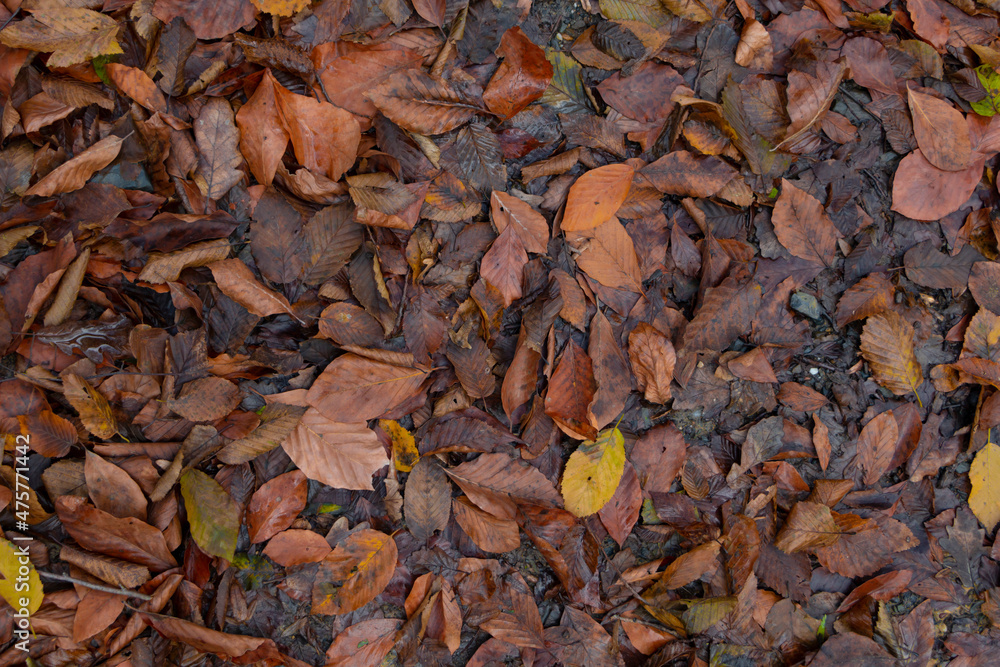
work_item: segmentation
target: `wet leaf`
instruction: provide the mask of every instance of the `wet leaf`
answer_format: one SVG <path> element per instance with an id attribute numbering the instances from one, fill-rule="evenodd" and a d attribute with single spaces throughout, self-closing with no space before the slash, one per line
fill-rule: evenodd
<path id="1" fill-rule="evenodd" d="M 610 221 L 625 200 L 631 187 L 634 170 L 626 165 L 608 165 L 587 172 L 574 183 L 569 192 L 566 208 L 561 225 L 564 231 L 581 231 L 596 228 Z"/>

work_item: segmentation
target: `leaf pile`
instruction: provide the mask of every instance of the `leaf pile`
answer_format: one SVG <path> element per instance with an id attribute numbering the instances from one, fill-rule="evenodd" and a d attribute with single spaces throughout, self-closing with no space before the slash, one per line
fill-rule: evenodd
<path id="1" fill-rule="evenodd" d="M 28 607 L 32 665 L 484 666 L 993 665 L 1000 642 L 1000 257 L 996 178 L 1000 148 L 1000 5 L 956 0 L 583 0 L 580 4 L 495 0 L 125 0 L 101 3 L 28 2 L 0 12 L 0 430 L 3 434 L 0 666 L 23 664 L 14 609 Z M 31 568 L 16 559 L 19 546 L 29 547 Z"/>

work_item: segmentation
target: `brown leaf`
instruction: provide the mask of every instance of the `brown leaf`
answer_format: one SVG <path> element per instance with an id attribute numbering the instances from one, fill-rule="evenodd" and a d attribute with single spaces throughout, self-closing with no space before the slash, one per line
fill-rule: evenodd
<path id="1" fill-rule="evenodd" d="M 285 452 L 306 476 L 334 488 L 372 490 L 371 476 L 390 462 L 386 453 L 376 434 L 363 422 L 349 423 L 335 422 L 314 408 L 310 408 L 302 417 L 295 428 L 282 443 Z"/>
<path id="2" fill-rule="evenodd" d="M 286 297 L 267 288 L 256 279 L 251 271 L 243 261 L 234 258 L 215 262 L 208 265 L 221 291 L 255 315 L 262 317 L 283 313 L 295 315 Z"/>
<path id="3" fill-rule="evenodd" d="M 242 399 L 239 387 L 224 378 L 213 377 L 199 379 L 186 383 L 177 399 L 170 399 L 166 401 L 167 407 L 188 420 L 195 422 L 204 422 L 213 421 L 223 418 L 235 409 Z"/>
<path id="4" fill-rule="evenodd" d="M 323 174 L 333 181 L 337 181 L 353 165 L 357 155 L 360 138 L 360 125 L 350 112 L 325 102 L 321 102 L 311 97 L 293 94 L 275 82 L 274 87 L 278 112 L 292 143 L 296 158 L 301 165 L 317 173 Z"/>
<path id="5" fill-rule="evenodd" d="M 110 17 L 89 9 L 56 5 L 46 7 L 39 6 L 32 8 L 32 14 L 7 26 L 0 33 L 0 42 L 11 48 L 22 48 L 51 53 L 47 63 L 50 68 L 65 67 L 89 61 L 101 55 L 109 56 L 123 53 L 116 39 L 119 31 L 119 25 Z"/>
<path id="6" fill-rule="evenodd" d="M 211 199 L 219 199 L 244 177 L 239 168 L 243 162 L 243 158 L 239 152 L 240 133 L 235 124 L 235 118 L 229 102 L 223 98 L 210 98 L 194 122 L 194 131 L 197 145 L 199 149 L 198 170 L 195 179 L 202 194 Z"/>
<path id="7" fill-rule="evenodd" d="M 567 234 L 567 241 L 572 248 L 578 251 L 577 262 L 579 268 L 600 284 L 617 289 L 627 289 L 633 292 L 642 293 L 642 274 L 632 239 L 617 218 L 612 218 L 598 227 L 581 232 L 574 232 Z"/>
<path id="8" fill-rule="evenodd" d="M 903 592 L 911 581 L 913 573 L 911 570 L 898 570 L 874 577 L 856 588 L 843 600 L 837 609 L 837 613 L 844 613 L 863 599 L 867 597 L 881 601 L 887 601 Z"/>
<path id="9" fill-rule="evenodd" d="M 528 261 L 528 256 L 521 239 L 511 224 L 500 233 L 482 259 L 481 264 L 481 276 L 490 284 L 498 289 L 503 298 L 504 307 L 508 307 L 514 301 L 522 297 L 522 271 L 524 266 Z"/>
<path id="10" fill-rule="evenodd" d="M 497 55 L 504 59 L 493 75 L 483 94 L 484 103 L 489 110 L 495 113 L 503 120 L 509 119 L 542 96 L 553 76 L 553 68 L 546 58 L 543 50 L 529 39 L 518 26 L 514 26 L 504 33 L 496 50 Z"/>
<path id="11" fill-rule="evenodd" d="M 915 393 L 923 381 L 922 370 L 914 352 L 914 327 L 894 311 L 887 311 L 868 318 L 861 336 L 861 354 L 868 363 L 872 373 L 881 385 L 897 395 Z"/>
<path id="12" fill-rule="evenodd" d="M 481 455 L 474 460 L 446 470 L 450 478 L 464 491 L 471 501 L 484 510 L 502 519 L 514 519 L 516 514 L 515 499 L 544 507 L 561 507 L 562 499 L 550 480 L 529 464 L 501 453 Z"/>
<path id="13" fill-rule="evenodd" d="M 287 147 L 290 136 L 278 107 L 276 90 L 281 87 L 269 70 L 265 70 L 263 77 L 247 103 L 242 106 L 236 114 L 235 119 L 240 131 L 240 148 L 247 162 L 251 172 L 260 184 L 270 185 Z"/>
<path id="14" fill-rule="evenodd" d="M 394 73 L 385 83 L 367 92 L 367 96 L 385 116 L 404 129 L 424 135 L 433 135 L 447 132 L 475 118 L 482 111 L 477 104 L 454 88 L 444 80 L 435 78 L 419 70 L 412 69 Z"/>
<path id="15" fill-rule="evenodd" d="M 290 527 L 298 515 L 306 506 L 308 495 L 308 479 L 301 471 L 292 471 L 277 476 L 260 487 L 251 498 L 247 510 L 246 521 L 251 543 L 256 544 L 267 540 Z"/>
<path id="16" fill-rule="evenodd" d="M 323 536 L 309 530 L 290 529 L 282 532 L 273 537 L 263 551 L 264 555 L 285 567 L 291 567 L 295 565 L 322 561 L 332 550 Z"/>
<path id="17" fill-rule="evenodd" d="M 731 373 L 741 379 L 764 383 L 774 383 L 778 382 L 766 353 L 762 347 L 758 347 L 728 361 L 728 368 Z"/>
<path id="18" fill-rule="evenodd" d="M 498 232 L 502 233 L 509 227 L 513 228 L 514 233 L 520 240 L 525 249 L 529 252 L 546 255 L 549 238 L 549 227 L 545 217 L 526 202 L 505 192 L 493 191 L 491 195 L 491 218 Z"/>
<path id="19" fill-rule="evenodd" d="M 273 641 L 274 640 L 220 632 L 182 619 L 139 610 L 138 615 L 161 635 L 167 639 L 184 643 L 203 653 L 213 653 L 238 665 L 247 665 L 258 664 L 275 665 L 286 664 Z"/>
<path id="20" fill-rule="evenodd" d="M 786 520 L 785 524 L 776 536 L 774 544 L 777 548 L 789 554 L 807 550 L 812 550 L 834 544 L 840 537 L 841 530 L 832 515 L 830 508 L 824 504 L 802 501 L 794 505 Z"/>
<path id="21" fill-rule="evenodd" d="M 637 441 L 628 458 L 636 469 L 642 489 L 646 492 L 668 493 L 685 460 L 687 448 L 687 444 L 683 435 L 673 424 L 651 428 Z"/>
<path id="22" fill-rule="evenodd" d="M 84 469 L 88 493 L 97 508 L 119 518 L 133 517 L 145 522 L 147 514 L 147 500 L 140 487 L 125 470 L 89 451 L 87 451 Z"/>
<path id="23" fill-rule="evenodd" d="M 145 108 L 152 112 L 168 113 L 166 99 L 162 92 L 148 75 L 142 70 L 117 63 L 107 63 L 106 70 L 109 78 L 122 93 L 126 95 Z"/>
<path id="24" fill-rule="evenodd" d="M 435 531 L 444 531 L 447 526 L 451 509 L 451 486 L 443 469 L 435 459 L 423 457 L 415 464 L 406 482 L 403 508 L 407 526 L 417 543 L 424 543 L 433 536 Z"/>
<path id="25" fill-rule="evenodd" d="M 446 4 L 445 0 L 413 0 L 413 6 L 417 14 L 432 24 L 439 27 L 443 27 L 445 23 L 445 18 Z"/>
<path id="26" fill-rule="evenodd" d="M 575 181 L 569 191 L 565 210 L 561 225 L 563 231 L 581 231 L 596 228 L 612 220 L 615 214 L 625 200 L 631 187 L 634 171 L 630 166 L 623 164 L 610 164 L 588 171 Z"/>
<path id="27" fill-rule="evenodd" d="M 321 564 L 312 593 L 312 609 L 315 614 L 344 614 L 355 610 L 365 605 L 381 593 L 389 583 L 395 570 L 398 551 L 392 536 L 368 528 L 351 533 L 338 542 L 333 552 L 327 556 Z"/>
<path id="28" fill-rule="evenodd" d="M 312 385 L 307 396 L 308 403 L 332 419 L 343 421 L 356 421 L 376 418 L 408 401 L 418 394 L 428 372 L 410 367 L 402 367 L 352 354 L 344 354 L 331 362 Z"/>
<path id="29" fill-rule="evenodd" d="M 965 332 L 962 356 L 978 357 L 995 362 L 1000 361 L 1000 317 L 994 314 L 985 308 L 981 308 L 971 319 Z"/>
<path id="30" fill-rule="evenodd" d="M 490 553 L 503 553 L 517 549 L 520 545 L 519 530 L 515 520 L 496 517 L 478 508 L 467 497 L 463 496 L 452 500 L 452 508 L 456 521 L 478 548 Z"/>
<path id="31" fill-rule="evenodd" d="M 738 43 L 735 58 L 736 63 L 742 66 L 767 71 L 772 67 L 773 59 L 773 48 L 771 39 L 769 34 L 762 24 L 750 17 L 744 24 L 739 44 Z"/>
<path id="32" fill-rule="evenodd" d="M 924 156 L 921 150 L 917 149 L 903 158 L 896 170 L 893 182 L 892 199 L 892 210 L 915 220 L 936 221 L 956 211 L 969 199 L 982 176 L 985 158 L 982 154 L 974 153 L 967 168 L 956 172 L 944 171 L 931 164 Z"/>
<path id="33" fill-rule="evenodd" d="M 671 399 L 671 390 L 670 386 L 676 361 L 676 355 L 672 344 L 669 339 L 651 325 L 643 322 L 636 327 L 629 336 L 629 356 L 639 389 L 644 392 L 645 399 L 652 403 L 665 403 Z"/>
<path id="34" fill-rule="evenodd" d="M 673 590 L 687 585 L 697 580 L 718 565 L 718 557 L 722 544 L 717 540 L 712 540 L 696 547 L 690 551 L 679 556 L 664 570 L 653 590 Z"/>
<path id="35" fill-rule="evenodd" d="M 631 532 L 639 517 L 639 512 L 642 505 L 643 496 L 638 477 L 632 465 L 626 462 L 621 480 L 613 496 L 597 513 L 610 536 L 621 546 Z"/>
<path id="36" fill-rule="evenodd" d="M 685 330 L 684 337 L 683 350 L 693 352 L 704 350 L 722 351 L 749 330 L 750 324 L 760 307 L 762 288 L 753 282 L 741 285 L 730 279 L 726 279 L 717 287 L 707 290 L 697 311 Z"/>
<path id="37" fill-rule="evenodd" d="M 24 195 L 50 196 L 75 191 L 83 187 L 94 174 L 113 162 L 120 151 L 123 139 L 112 135 L 97 142 L 73 158 L 55 168 L 26 191 Z"/>
<path id="38" fill-rule="evenodd" d="M 30 434 L 30 444 L 31 449 L 48 458 L 59 458 L 65 456 L 78 441 L 79 437 L 76 429 L 70 421 L 57 415 L 48 409 L 43 411 L 17 417 L 23 432 Z"/>
<path id="39" fill-rule="evenodd" d="M 839 232 L 825 211 L 821 202 L 783 178 L 781 193 L 775 206 L 772 217 L 775 233 L 782 244 L 793 255 L 826 266 L 831 266 L 836 255 Z"/>
<path id="40" fill-rule="evenodd" d="M 376 618 L 355 623 L 336 635 L 325 655 L 326 659 L 325 667 L 353 667 L 357 665 L 380 665 L 395 643 L 397 632 L 403 624 L 403 620 L 388 618 Z"/>
<path id="41" fill-rule="evenodd" d="M 569 436 L 581 440 L 595 440 L 598 432 L 590 409 L 597 387 L 591 360 L 585 351 L 571 339 L 567 343 L 551 377 L 545 400 L 545 414 L 552 418 L 560 428 Z"/>
<path id="42" fill-rule="evenodd" d="M 599 309 L 591 321 L 589 343 L 587 353 L 591 360 L 596 384 L 593 401 L 590 407 L 595 428 L 602 429 L 621 414 L 633 385 L 632 375 L 624 354 L 616 338 L 611 325 L 606 316 Z"/>
<path id="43" fill-rule="evenodd" d="M 845 291 L 838 302 L 836 314 L 836 320 L 838 328 L 842 328 L 848 323 L 871 316 L 890 309 L 892 305 L 895 288 L 883 273 L 873 273 L 864 277 L 857 283 Z"/>
<path id="44" fill-rule="evenodd" d="M 995 262 L 982 261 L 973 264 L 968 281 L 969 291 L 980 306 L 995 314 L 1000 314 L 1000 285 L 998 281 L 1000 277 L 1000 265 Z"/>
<path id="45" fill-rule="evenodd" d="M 176 562 L 170 552 L 163 535 L 159 530 L 133 517 L 118 518 L 91 506 L 82 498 L 74 496 L 62 496 L 55 501 L 56 511 L 63 525 L 76 542 L 85 549 L 146 566 L 153 572 L 159 572 L 176 566 Z"/>
<path id="46" fill-rule="evenodd" d="M 168 25 L 177 17 L 183 18 L 200 40 L 214 40 L 226 37 L 252 22 L 258 11 L 249 0 L 157 0 L 152 9 L 153 16 Z"/>
<path id="47" fill-rule="evenodd" d="M 829 429 L 817 414 L 813 414 L 813 429 L 812 433 L 813 443 L 822 470 L 826 471 L 829 465 L 831 453 L 831 443 L 829 437 Z"/>
<path id="48" fill-rule="evenodd" d="M 846 63 L 841 59 L 835 62 L 817 61 L 815 75 L 797 71 L 788 72 L 788 115 L 791 121 L 784 139 L 777 147 L 779 149 L 792 144 L 825 115 L 839 89 L 839 85 L 848 70 Z"/>
<path id="49" fill-rule="evenodd" d="M 323 82 L 332 103 L 363 118 L 371 118 L 378 112 L 375 106 L 368 98 L 366 93 L 384 82 L 397 72 L 405 71 L 418 66 L 423 58 L 422 54 L 395 44 L 390 50 L 349 52 L 345 54 L 337 43 L 320 44 L 313 49 L 312 58 L 317 71 Z"/>
<path id="50" fill-rule="evenodd" d="M 858 463 L 864 471 L 864 484 L 873 485 L 886 473 L 895 453 L 897 442 L 899 438 L 898 427 L 892 411 L 886 411 L 873 418 L 863 429 L 858 439 L 857 448 Z"/>
<path id="51" fill-rule="evenodd" d="M 817 410 L 829 402 L 825 396 L 815 390 L 795 382 L 786 382 L 781 384 L 777 397 L 783 404 L 794 410 L 805 412 L 812 412 Z"/>
<path id="52" fill-rule="evenodd" d="M 640 170 L 639 174 L 646 179 L 651 185 L 662 193 L 694 197 L 710 197 L 716 194 L 737 175 L 737 171 L 721 159 L 710 156 L 696 156 L 687 151 L 680 150 L 669 153 Z"/>
<path id="53" fill-rule="evenodd" d="M 907 87 L 908 99 L 913 121 L 913 128 L 917 143 L 924 157 L 934 166 L 945 171 L 956 172 L 965 170 L 973 158 L 968 126 L 962 113 L 947 102 L 936 97 L 919 92 Z"/>

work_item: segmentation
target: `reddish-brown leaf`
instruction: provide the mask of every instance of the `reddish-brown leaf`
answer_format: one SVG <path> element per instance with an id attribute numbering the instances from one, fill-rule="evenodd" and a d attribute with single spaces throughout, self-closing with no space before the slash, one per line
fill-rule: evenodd
<path id="1" fill-rule="evenodd" d="M 326 659 L 325 667 L 353 667 L 357 665 L 379 665 L 395 644 L 397 632 L 403 624 L 402 619 L 378 618 L 357 622 L 336 635 L 325 655 Z"/>
<path id="2" fill-rule="evenodd" d="M 483 454 L 474 460 L 446 470 L 447 474 L 464 491 L 471 501 L 484 510 L 502 519 L 514 519 L 516 514 L 515 499 L 544 507 L 561 507 L 562 499 L 550 480 L 535 468 L 524 462 L 501 453 Z"/>
<path id="3" fill-rule="evenodd" d="M 147 500 L 138 484 L 125 470 L 88 450 L 86 456 L 84 471 L 88 493 L 97 508 L 119 518 L 133 517 L 144 522 L 147 516 Z"/>
<path id="4" fill-rule="evenodd" d="M 892 199 L 892 210 L 915 220 L 936 221 L 958 210 L 971 196 L 982 175 L 986 157 L 977 153 L 973 154 L 968 167 L 961 171 L 944 171 L 931 164 L 918 149 L 903 158 L 896 170 L 893 182 Z"/>
<path id="5" fill-rule="evenodd" d="M 621 546 L 631 532 L 639 517 L 639 512 L 642 505 L 643 496 L 638 477 L 632 465 L 626 462 L 623 474 L 614 495 L 597 513 L 611 537 Z"/>
<path id="6" fill-rule="evenodd" d="M 838 303 L 836 314 L 837 327 L 843 328 L 848 323 L 871 316 L 891 308 L 895 290 L 892 284 L 883 273 L 873 273 L 866 276 L 845 291 Z"/>
<path id="7" fill-rule="evenodd" d="M 482 259 L 480 272 L 483 279 L 499 290 L 502 296 L 505 308 L 522 296 L 522 271 L 524 266 L 528 261 L 528 255 L 520 238 L 512 224 L 502 231 L 493 243 Z"/>
<path id="8" fill-rule="evenodd" d="M 720 159 L 715 157 L 696 156 L 687 151 L 680 150 L 669 153 L 640 170 L 639 174 L 646 179 L 651 185 L 662 193 L 694 197 L 712 197 L 738 174 L 736 170 Z"/>
<path id="9" fill-rule="evenodd" d="M 968 282 L 969 290 L 979 305 L 995 314 L 1000 314 L 1000 264 L 994 262 L 983 261 L 973 264 Z"/>
<path id="10" fill-rule="evenodd" d="M 367 490 L 372 490 L 371 476 L 390 461 L 376 434 L 364 422 L 346 423 L 333 421 L 315 408 L 310 408 L 302 417 L 295 428 L 282 442 L 285 452 L 307 477 L 336 488 Z"/>
<path id="11" fill-rule="evenodd" d="M 400 366 L 352 354 L 345 354 L 332 361 L 315 381 L 307 394 L 308 403 L 331 419 L 342 421 L 359 421 L 378 417 L 405 403 L 418 394 L 428 372 L 417 368 Z"/>
<path id="12" fill-rule="evenodd" d="M 668 493 L 685 460 L 687 444 L 683 435 L 673 424 L 651 428 L 637 441 L 628 458 L 636 469 L 641 487 L 646 492 Z"/>
<path id="13" fill-rule="evenodd" d="M 497 517 L 478 508 L 465 496 L 452 500 L 452 508 L 456 521 L 475 544 L 484 551 L 491 553 L 503 553 L 517 549 L 520 545 L 519 531 L 516 521 Z"/>
<path id="14" fill-rule="evenodd" d="M 259 184 L 270 185 L 287 147 L 290 136 L 284 125 L 283 118 L 278 108 L 276 89 L 281 87 L 269 70 L 265 70 L 263 77 L 247 103 L 243 105 L 237 113 L 235 119 L 240 131 L 240 148 L 247 162 L 251 172 Z"/>
<path id="15" fill-rule="evenodd" d="M 571 339 L 567 343 L 551 377 L 545 400 L 545 411 L 568 436 L 581 440 L 594 440 L 598 435 L 594 417 L 590 410 L 597 387 L 591 360 L 585 351 Z"/>
<path id="16" fill-rule="evenodd" d="M 308 479 L 301 471 L 291 471 L 269 480 L 254 493 L 247 508 L 247 523 L 250 540 L 254 544 L 268 540 L 291 526 L 300 512 L 305 508 L 308 495 Z"/>
<path id="17" fill-rule="evenodd" d="M 972 150 L 968 126 L 962 113 L 947 102 L 936 97 L 916 91 L 908 86 L 907 92 L 913 123 L 913 129 L 916 140 L 924 157 L 934 166 L 945 171 L 956 172 L 967 168 L 972 157 Z"/>
<path id="18" fill-rule="evenodd" d="M 388 584 L 395 570 L 398 553 L 393 537 L 372 529 L 363 529 L 351 533 L 339 541 L 332 553 L 323 560 L 312 591 L 312 613 L 325 614 L 344 614 L 355 610 L 365 605 L 381 593 Z"/>
<path id="19" fill-rule="evenodd" d="M 525 35 L 518 26 L 514 26 L 505 32 L 495 53 L 503 59 L 483 93 L 483 99 L 488 109 L 505 120 L 513 116 L 542 96 L 553 76 L 553 68 L 545 56 L 545 52 Z"/>
<path id="20" fill-rule="evenodd" d="M 673 346 L 669 339 L 653 326 L 643 322 L 638 325 L 629 336 L 629 356 L 639 389 L 644 392 L 645 399 L 652 403 L 666 403 L 671 397 L 671 385 L 676 358 Z"/>
<path id="21" fill-rule="evenodd" d="M 440 134 L 454 129 L 476 117 L 482 111 L 475 102 L 443 80 L 415 69 L 394 73 L 381 85 L 367 93 L 373 104 L 388 118 L 404 129 L 424 135 Z"/>
<path id="22" fill-rule="evenodd" d="M 840 234 L 818 200 L 811 195 L 796 187 L 787 180 L 782 180 L 782 189 L 772 215 L 775 233 L 782 244 L 793 255 L 826 266 L 832 265 L 837 249 L 837 242 Z"/>
<path id="23" fill-rule="evenodd" d="M 264 549 L 263 554 L 282 566 L 287 567 L 306 563 L 322 561 L 332 550 L 323 536 L 310 530 L 290 529 L 277 534 L 272 538 Z"/>
<path id="24" fill-rule="evenodd" d="M 587 352 L 592 362 L 596 388 L 590 409 L 593 416 L 595 428 L 602 429 L 618 417 L 622 412 L 633 385 L 632 376 L 625 356 L 615 336 L 611 325 L 606 316 L 598 309 L 591 322 L 589 344 Z"/>
<path id="25" fill-rule="evenodd" d="M 133 517 L 118 518 L 88 504 L 85 499 L 75 496 L 61 496 L 55 503 L 57 515 L 69 534 L 85 549 L 146 566 L 153 572 L 160 572 L 177 565 L 167 546 L 163 533 L 148 524 Z"/>
<path id="26" fill-rule="evenodd" d="M 864 473 L 864 482 L 868 485 L 873 485 L 888 471 L 888 467 L 894 455 L 899 436 L 898 427 L 892 411 L 886 411 L 873 418 L 862 430 L 857 442 L 858 462 Z"/>

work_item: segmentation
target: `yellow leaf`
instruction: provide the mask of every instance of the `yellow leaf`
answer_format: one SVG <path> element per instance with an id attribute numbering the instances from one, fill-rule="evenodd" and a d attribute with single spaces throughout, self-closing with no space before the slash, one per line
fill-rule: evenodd
<path id="1" fill-rule="evenodd" d="M 969 471 L 972 490 L 969 496 L 968 503 L 973 512 L 987 530 L 991 531 L 1000 520 L 1000 485 L 996 484 L 1000 476 L 1000 446 L 989 443 L 976 454 Z"/>
<path id="2" fill-rule="evenodd" d="M 113 19 L 98 12 L 87 9 L 59 7 L 34 11 L 32 15 L 11 24 L 0 32 L 0 42 L 10 47 L 53 53 L 47 62 L 48 68 L 64 67 L 88 61 L 99 55 L 110 55 L 124 53 L 117 41 L 118 25 Z"/>
<path id="3" fill-rule="evenodd" d="M 923 381 L 922 371 L 914 352 L 914 330 L 911 324 L 892 310 L 868 318 L 861 336 L 861 352 L 876 380 L 884 387 L 897 395 L 914 394 Z"/>
<path id="4" fill-rule="evenodd" d="M 568 460 L 562 480 L 562 492 L 567 510 L 579 517 L 588 516 L 597 512 L 612 498 L 623 474 L 625 461 L 624 439 L 617 427 L 600 432 L 597 441 L 584 441 Z"/>
<path id="5" fill-rule="evenodd" d="M 0 583 L 0 595 L 17 611 L 26 607 L 30 614 L 34 614 L 41 606 L 44 595 L 42 585 L 38 574 L 26 554 L 22 555 L 19 549 L 8 540 L 0 539 L 0 573 L 4 578 Z"/>
<path id="6" fill-rule="evenodd" d="M 106 397 L 99 392 L 86 380 L 78 375 L 68 373 L 64 379 L 64 393 L 65 397 L 79 414 L 82 422 L 87 430 L 96 437 L 103 439 L 109 439 L 117 433 L 118 427 L 111 407 Z"/>
<path id="7" fill-rule="evenodd" d="M 380 419 L 378 425 L 390 438 L 392 442 L 393 459 L 397 470 L 401 472 L 410 472 L 419 459 L 419 454 L 414 438 L 410 432 L 394 420 Z"/>
<path id="8" fill-rule="evenodd" d="M 254 5 L 263 12 L 269 13 L 278 16 L 292 16 L 310 5 L 310 0 L 251 0 Z"/>

